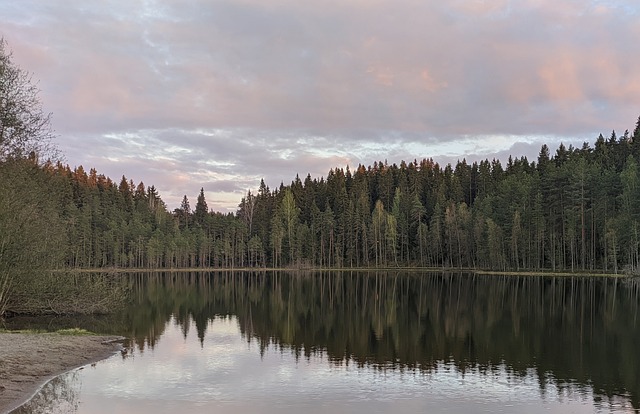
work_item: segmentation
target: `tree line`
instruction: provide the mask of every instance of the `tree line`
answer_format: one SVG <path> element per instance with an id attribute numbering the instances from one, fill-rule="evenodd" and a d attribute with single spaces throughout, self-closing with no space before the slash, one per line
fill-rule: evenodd
<path id="1" fill-rule="evenodd" d="M 536 161 L 511 157 L 504 166 L 498 159 L 469 163 L 464 160 L 443 167 L 431 159 L 393 164 L 379 161 L 368 167 L 361 165 L 352 172 L 349 167 L 330 170 L 326 177 L 295 179 L 272 190 L 262 180 L 256 193 L 248 191 L 233 214 L 209 211 L 203 189 L 197 197 L 194 209 L 185 194 L 180 207 L 170 212 L 155 189 L 122 177 L 119 183 L 81 166 L 76 168 L 48 162 L 38 167 L 56 196 L 58 213 L 67 231 L 63 265 L 72 267 L 189 268 L 235 268 L 258 267 L 294 268 L 419 267 L 468 268 L 501 270 L 637 272 L 640 265 L 640 176 L 637 165 L 640 154 L 640 117 L 633 133 L 598 137 L 593 148 L 587 142 L 580 148 L 561 145 L 553 155 L 544 144 Z"/>

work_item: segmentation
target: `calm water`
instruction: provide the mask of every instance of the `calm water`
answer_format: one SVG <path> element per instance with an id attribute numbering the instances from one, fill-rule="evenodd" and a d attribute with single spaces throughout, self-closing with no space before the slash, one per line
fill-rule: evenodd
<path id="1" fill-rule="evenodd" d="M 128 337 L 127 352 L 52 380 L 20 413 L 106 413 L 134 411 L 138 413 L 300 413 L 360 413 L 585 412 L 631 412 L 640 407 L 640 328 L 638 314 L 640 286 L 633 280 L 596 278 L 484 277 L 458 274 L 334 273 L 300 275 L 232 273 L 187 273 L 183 274 L 149 274 L 124 276 L 132 291 L 133 303 L 123 314 L 106 319 L 46 321 L 53 328 L 70 323 L 105 333 L 116 333 Z"/>

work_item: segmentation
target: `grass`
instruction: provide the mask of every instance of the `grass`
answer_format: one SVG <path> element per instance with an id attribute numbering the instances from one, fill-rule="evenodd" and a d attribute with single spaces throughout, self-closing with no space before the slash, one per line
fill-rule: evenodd
<path id="1" fill-rule="evenodd" d="M 78 328 L 69 328 L 67 329 L 63 329 L 56 331 L 57 334 L 62 335 L 85 336 L 88 335 L 95 335 L 95 334 L 91 332 L 84 329 Z"/>

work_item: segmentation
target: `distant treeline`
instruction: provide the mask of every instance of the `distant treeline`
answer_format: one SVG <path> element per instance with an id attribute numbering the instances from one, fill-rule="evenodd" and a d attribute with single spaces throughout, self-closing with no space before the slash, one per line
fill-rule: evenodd
<path id="1" fill-rule="evenodd" d="M 156 268 L 324 267 L 333 268 L 413 266 L 507 270 L 595 271 L 637 273 L 640 263 L 640 117 L 633 134 L 599 136 L 592 148 L 587 142 L 580 148 L 560 146 L 553 156 L 544 144 L 536 161 L 510 157 L 505 166 L 498 160 L 440 166 L 430 158 L 397 165 L 376 161 L 372 166 L 331 170 L 323 179 L 299 178 L 272 191 L 262 180 L 257 193 L 247 192 L 234 215 L 209 211 L 203 190 L 198 196 L 193 210 L 186 195 L 180 208 L 170 213 L 154 188 L 123 178 L 117 183 L 93 170 L 50 163 L 39 164 L 31 158 L 12 162 L 39 182 L 27 199 L 28 204 L 41 197 L 46 219 L 39 217 L 34 223 L 55 231 L 58 265 L 83 268 L 109 267 Z"/>

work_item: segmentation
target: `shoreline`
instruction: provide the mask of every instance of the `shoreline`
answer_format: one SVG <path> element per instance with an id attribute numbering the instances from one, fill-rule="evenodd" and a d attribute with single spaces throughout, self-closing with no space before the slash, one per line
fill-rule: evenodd
<path id="1" fill-rule="evenodd" d="M 247 267 L 227 268 L 208 267 L 168 268 L 143 268 L 109 267 L 107 268 L 81 268 L 59 269 L 55 271 L 75 273 L 100 273 L 109 275 L 139 273 L 155 273 L 159 272 L 168 273 L 201 272 L 291 272 L 351 272 L 355 273 L 370 272 L 399 272 L 450 273 L 469 273 L 477 275 L 495 275 L 566 277 L 595 277 L 628 278 L 639 277 L 634 274 L 591 271 L 553 271 L 549 269 L 535 271 L 529 270 L 489 270 L 469 268 L 414 267 L 373 267 L 333 268 L 311 267 L 269 268 L 261 267 L 251 268 Z"/>
<path id="2" fill-rule="evenodd" d="M 103 360 L 117 353 L 122 347 L 120 342 L 124 338 L 115 336 L 73 335 L 63 335 L 56 333 L 24 333 L 0 332 L 0 414 L 6 414 L 26 403 L 49 381 L 57 376 L 78 368 Z"/>

